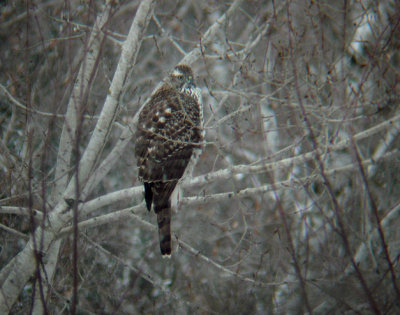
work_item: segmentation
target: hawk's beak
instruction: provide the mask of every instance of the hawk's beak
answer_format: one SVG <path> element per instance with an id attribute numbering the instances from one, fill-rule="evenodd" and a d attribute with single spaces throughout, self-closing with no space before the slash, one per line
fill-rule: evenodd
<path id="1" fill-rule="evenodd" d="M 195 83 L 194 85 L 194 80 L 192 76 L 189 76 L 189 86 L 194 87 Z"/>

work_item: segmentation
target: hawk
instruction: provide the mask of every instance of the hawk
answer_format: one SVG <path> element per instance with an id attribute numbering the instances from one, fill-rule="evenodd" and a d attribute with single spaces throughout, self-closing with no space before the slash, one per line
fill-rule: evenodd
<path id="1" fill-rule="evenodd" d="M 152 96 L 150 100 L 143 108 L 139 115 L 138 125 L 136 133 L 135 155 L 137 159 L 139 178 L 144 184 L 144 195 L 147 208 L 150 212 L 152 207 L 157 216 L 160 248 L 162 256 L 169 256 L 171 252 L 171 196 L 174 191 L 179 180 L 191 169 L 200 153 L 203 136 L 203 112 L 200 89 L 195 86 L 192 69 L 186 65 L 177 65 L 161 86 Z"/>

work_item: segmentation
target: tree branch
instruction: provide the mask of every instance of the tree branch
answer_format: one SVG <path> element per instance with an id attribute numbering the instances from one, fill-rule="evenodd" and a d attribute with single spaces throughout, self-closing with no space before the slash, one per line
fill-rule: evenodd
<path id="1" fill-rule="evenodd" d="M 134 65 L 144 32 L 152 15 L 154 0 L 146 0 L 141 2 L 129 32 L 127 39 L 122 48 L 121 58 L 116 71 L 111 87 L 101 114 L 87 148 L 80 162 L 79 182 L 83 186 L 89 175 L 108 135 L 108 131 L 113 121 L 122 88 L 131 65 Z M 13 266 L 8 274 L 4 278 L 0 292 L 0 313 L 4 314 L 8 312 L 11 307 L 14 303 L 26 282 L 33 273 L 35 268 L 34 257 L 34 245 L 31 238 L 23 250 L 8 263 Z M 64 199 L 74 197 L 75 189 L 75 179 L 72 178 L 64 195 L 63 199 L 59 199 L 55 209 L 48 215 L 48 223 L 45 229 L 38 228 L 35 232 L 37 239 L 42 241 L 42 255 L 46 254 L 50 246 L 58 234 L 59 230 L 69 222 L 72 218 L 71 206 Z M 0 277 L 2 280 L 4 275 L 0 273 Z"/>

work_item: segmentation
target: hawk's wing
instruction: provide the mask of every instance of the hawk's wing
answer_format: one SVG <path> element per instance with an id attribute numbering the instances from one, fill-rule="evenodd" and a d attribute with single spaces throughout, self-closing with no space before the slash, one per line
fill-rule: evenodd
<path id="1" fill-rule="evenodd" d="M 198 147 L 202 136 L 200 121 L 200 106 L 194 98 L 171 89 L 161 88 L 151 99 L 148 104 L 144 107 L 139 116 L 138 127 L 136 138 L 135 154 L 138 160 L 139 174 L 140 179 L 145 182 L 168 181 L 176 181 L 181 178 L 190 159 L 194 148 Z"/>

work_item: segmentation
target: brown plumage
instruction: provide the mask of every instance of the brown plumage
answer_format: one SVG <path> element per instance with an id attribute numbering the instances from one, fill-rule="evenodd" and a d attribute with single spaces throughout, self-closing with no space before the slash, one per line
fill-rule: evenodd
<path id="1" fill-rule="evenodd" d="M 193 81 L 193 74 L 191 68 L 185 65 L 177 65 L 162 86 L 155 92 L 148 103 L 139 114 L 138 128 L 136 134 L 135 153 L 139 170 L 139 178 L 144 184 L 146 205 L 150 212 L 152 205 L 157 217 L 161 255 L 171 255 L 171 196 L 178 182 L 183 176 L 188 165 L 194 156 L 198 155 L 202 138 L 202 107 L 200 94 Z"/>

